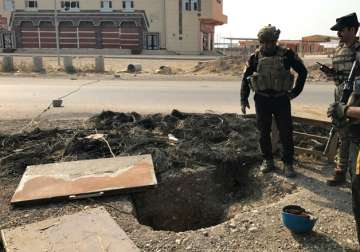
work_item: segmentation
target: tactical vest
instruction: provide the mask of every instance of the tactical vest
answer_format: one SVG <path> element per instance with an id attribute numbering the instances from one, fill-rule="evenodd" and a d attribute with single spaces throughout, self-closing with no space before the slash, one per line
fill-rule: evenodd
<path id="1" fill-rule="evenodd" d="M 343 83 L 347 79 L 349 75 L 354 61 L 356 57 L 356 52 L 360 50 L 360 45 L 359 41 L 356 41 L 351 47 L 347 47 L 343 45 L 338 47 L 335 52 L 332 62 L 333 62 L 333 67 L 339 74 L 336 75 L 334 79 L 337 86 Z"/>
<path id="2" fill-rule="evenodd" d="M 278 47 L 276 54 L 273 56 L 268 57 L 262 54 L 261 51 L 257 51 L 258 58 L 257 71 L 250 77 L 251 87 L 254 92 L 257 92 L 267 90 L 273 90 L 279 92 L 283 92 L 288 91 L 292 89 L 294 84 L 294 76 L 291 74 L 290 69 L 286 69 L 284 64 L 286 49 Z"/>
<path id="3" fill-rule="evenodd" d="M 354 91 L 350 97 L 348 103 L 349 106 L 360 107 L 360 77 L 357 77 L 354 84 Z M 360 140 L 360 120 L 358 119 L 350 119 L 350 123 L 348 129 L 351 138 L 355 139 Z"/>

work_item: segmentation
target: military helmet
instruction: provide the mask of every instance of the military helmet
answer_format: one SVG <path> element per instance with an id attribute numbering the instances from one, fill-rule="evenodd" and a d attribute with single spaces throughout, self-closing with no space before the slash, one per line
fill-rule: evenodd
<path id="1" fill-rule="evenodd" d="M 279 39 L 280 31 L 280 30 L 270 24 L 269 25 L 262 28 L 258 33 L 258 35 L 257 35 L 260 42 L 267 42 L 276 41 Z"/>

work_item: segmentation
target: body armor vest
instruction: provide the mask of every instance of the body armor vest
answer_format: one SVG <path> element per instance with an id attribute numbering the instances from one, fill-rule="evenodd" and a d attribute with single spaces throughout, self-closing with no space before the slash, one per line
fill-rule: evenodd
<path id="1" fill-rule="evenodd" d="M 286 49 L 278 47 L 276 54 L 273 56 L 268 57 L 264 55 L 258 50 L 258 59 L 257 70 L 250 78 L 251 83 L 251 87 L 254 92 L 269 90 L 273 90 L 279 92 L 284 92 L 288 91 L 292 89 L 294 84 L 294 76 L 291 74 L 290 69 L 286 69 L 284 64 Z"/>
<path id="2" fill-rule="evenodd" d="M 354 90 L 352 94 L 349 99 L 348 104 L 349 106 L 360 107 L 360 77 L 358 77 L 355 79 L 354 86 Z M 360 140 L 360 120 L 358 119 L 350 119 L 350 123 L 348 127 L 349 133 L 350 133 L 350 137 L 354 139 Z"/>
<path id="3" fill-rule="evenodd" d="M 337 48 L 333 57 L 333 68 L 340 74 L 338 74 L 334 77 L 336 86 L 337 86 L 343 83 L 348 77 L 350 73 L 353 63 L 356 58 L 356 52 L 360 50 L 360 45 L 359 41 L 356 41 L 351 47 L 341 46 Z"/>

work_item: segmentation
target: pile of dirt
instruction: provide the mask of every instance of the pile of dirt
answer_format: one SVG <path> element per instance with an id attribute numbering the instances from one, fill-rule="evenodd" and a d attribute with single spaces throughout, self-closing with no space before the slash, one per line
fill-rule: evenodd
<path id="1" fill-rule="evenodd" d="M 227 75 L 233 75 L 240 76 L 243 72 L 243 71 L 246 61 L 245 57 L 225 57 L 212 61 L 206 61 L 200 62 L 194 67 L 193 72 L 194 73 L 205 74 L 213 73 L 217 73 Z"/>
<path id="2" fill-rule="evenodd" d="M 167 66 L 160 66 L 159 69 L 155 70 L 155 74 L 167 75 L 178 74 L 184 73 L 184 71 L 180 68 L 173 67 Z"/>
<path id="3" fill-rule="evenodd" d="M 238 160 L 243 162 L 260 158 L 258 146 L 254 120 L 241 118 L 231 114 L 218 115 L 212 114 L 187 114 L 174 110 L 170 115 L 155 114 L 143 116 L 134 112 L 130 113 L 118 113 L 107 111 L 90 118 L 85 129 L 74 129 L 62 130 L 58 129 L 44 130 L 37 129 L 31 132 L 20 134 L 0 136 L 1 149 L 0 174 L 21 174 L 26 166 L 53 162 L 111 157 L 110 152 L 105 142 L 86 138 L 95 132 L 104 134 L 114 153 L 119 156 L 136 155 L 151 153 L 154 160 L 157 173 L 162 173 L 171 169 L 175 170 L 198 165 L 211 166 L 216 166 L 229 160 Z M 176 138 L 176 143 L 169 140 L 169 134 Z"/>
<path id="4" fill-rule="evenodd" d="M 258 142 L 255 118 L 246 118 L 233 114 L 189 114 L 174 110 L 169 114 L 165 115 L 161 114 L 141 115 L 135 112 L 128 113 L 105 111 L 89 119 L 84 128 L 72 129 L 49 129 L 45 130 L 37 129 L 27 133 L 8 135 L 0 135 L 0 175 L 21 174 L 28 165 L 32 165 L 56 162 L 102 158 L 111 157 L 111 153 L 106 143 L 102 141 L 85 138 L 91 134 L 98 133 L 104 134 L 114 154 L 120 156 L 148 154 L 152 154 L 157 174 L 199 166 L 210 167 L 217 167 L 225 162 L 236 162 L 240 163 L 257 160 L 261 158 Z M 301 123 L 294 123 L 294 131 L 327 137 L 330 127 L 308 125 Z M 302 147 L 309 147 L 316 150 L 322 150 L 326 142 L 319 142 L 305 137 L 295 137 L 295 145 Z"/>
<path id="5" fill-rule="evenodd" d="M 308 73 L 307 81 L 312 81 L 316 82 L 318 81 L 325 82 L 332 81 L 332 78 L 327 77 L 324 73 L 320 71 L 320 69 L 319 65 L 315 64 L 307 67 Z"/>
<path id="6" fill-rule="evenodd" d="M 174 110 L 169 114 L 141 115 L 135 112 L 126 113 L 106 111 L 89 119 L 85 124 L 77 129 L 72 123 L 70 128 L 37 129 L 26 133 L 0 135 L 0 228 L 12 227 L 80 211 L 89 207 L 105 206 L 113 217 L 142 251 L 175 250 L 205 251 L 210 245 L 223 241 L 231 251 L 242 246 L 253 249 L 258 248 L 259 244 L 240 245 L 255 238 L 262 232 L 264 239 L 282 224 L 274 217 L 280 211 L 274 204 L 294 193 L 298 193 L 299 189 L 294 183 L 277 174 L 260 175 L 258 167 L 261 161 L 255 119 L 234 114 L 203 114 L 185 113 Z M 119 196 L 68 202 L 51 203 L 35 207 L 15 209 L 9 208 L 8 203 L 27 165 L 31 165 L 67 161 L 112 157 L 111 153 L 105 142 L 86 137 L 96 133 L 104 135 L 116 156 L 124 156 L 152 153 L 155 169 L 159 184 L 155 189 L 130 194 L 125 197 Z M 309 134 L 326 135 L 329 130 L 325 127 L 295 123 L 295 130 Z M 303 144 L 311 145 L 311 140 L 295 139 L 295 145 Z M 270 231 L 264 233 L 261 226 L 264 222 L 271 223 Z M 266 214 L 266 222 L 258 221 L 258 215 Z M 288 239 L 281 228 L 279 239 Z M 250 238 L 241 238 L 238 234 L 247 234 Z M 267 214 L 268 209 L 273 209 L 271 213 Z M 241 222 L 235 221 L 243 216 Z"/>

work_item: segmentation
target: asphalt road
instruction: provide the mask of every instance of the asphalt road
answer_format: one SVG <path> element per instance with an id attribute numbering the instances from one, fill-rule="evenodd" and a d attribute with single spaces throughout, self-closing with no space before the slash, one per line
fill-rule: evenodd
<path id="1" fill-rule="evenodd" d="M 166 113 L 175 108 L 187 112 L 193 112 L 240 113 L 239 102 L 239 96 L 240 82 L 234 81 L 217 82 L 213 81 L 139 81 L 107 80 L 83 87 L 77 92 L 65 98 L 63 108 L 53 108 L 43 116 L 51 118 L 87 116 L 104 110 L 125 111 L 136 111 L 140 113 Z M 81 85 L 91 81 L 85 80 L 53 79 L 25 78 L 0 78 L 0 119 L 16 119 L 31 118 L 37 115 L 50 104 L 52 100 L 62 96 L 76 89 Z M 333 86 L 329 83 L 314 83 L 306 85 L 303 94 L 292 102 L 294 114 L 319 119 L 325 119 L 325 111 L 333 96 Z M 253 112 L 254 106 L 251 99 L 251 107 Z"/>

